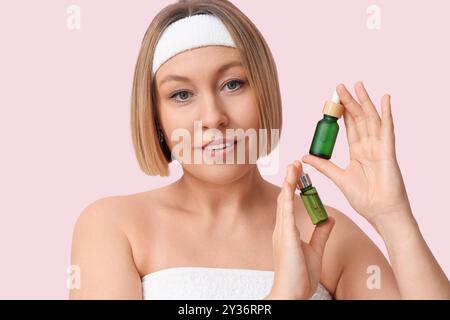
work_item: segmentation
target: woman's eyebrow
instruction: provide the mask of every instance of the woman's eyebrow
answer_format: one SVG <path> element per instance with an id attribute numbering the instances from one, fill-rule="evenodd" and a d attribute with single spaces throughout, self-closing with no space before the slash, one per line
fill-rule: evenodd
<path id="1" fill-rule="evenodd" d="M 223 73 L 223 72 L 232 67 L 237 66 L 242 66 L 242 63 L 239 61 L 233 61 L 223 65 L 217 69 L 216 73 L 219 74 Z"/>
<path id="2" fill-rule="evenodd" d="M 165 82 L 172 81 L 187 81 L 191 80 L 187 77 L 176 75 L 168 75 L 160 82 L 159 86 L 162 86 Z M 227 63 L 219 67 L 216 71 L 217 74 L 220 74 L 229 69 L 235 66 L 242 66 L 242 63 L 239 61 L 233 61 L 228 63 Z"/>

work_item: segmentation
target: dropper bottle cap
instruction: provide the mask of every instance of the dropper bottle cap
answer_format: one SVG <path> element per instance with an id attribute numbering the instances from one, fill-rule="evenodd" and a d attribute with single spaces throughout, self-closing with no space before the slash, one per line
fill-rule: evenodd
<path id="1" fill-rule="evenodd" d="M 344 107 L 341 103 L 340 105 L 340 100 L 339 96 L 336 91 L 335 89 L 334 91 L 331 100 L 326 101 L 322 112 L 324 114 L 335 117 L 339 119 L 342 115 L 344 111 Z"/>
<path id="2" fill-rule="evenodd" d="M 309 175 L 306 173 L 302 172 L 298 183 L 297 188 L 301 190 L 312 185 Z"/>

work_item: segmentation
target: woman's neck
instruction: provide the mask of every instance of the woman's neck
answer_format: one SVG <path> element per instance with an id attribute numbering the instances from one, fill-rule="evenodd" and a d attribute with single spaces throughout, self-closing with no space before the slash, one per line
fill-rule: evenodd
<path id="1" fill-rule="evenodd" d="M 233 219 L 238 218 L 240 214 L 250 211 L 263 201 L 265 197 L 265 193 L 268 189 L 269 183 L 263 179 L 256 165 L 251 165 L 250 169 L 245 172 L 242 176 L 232 182 L 223 184 L 211 182 L 199 179 L 186 171 L 184 171 L 183 175 L 174 185 L 177 191 L 183 200 L 183 206 L 188 210 L 214 219 L 224 217 L 228 219 Z"/>

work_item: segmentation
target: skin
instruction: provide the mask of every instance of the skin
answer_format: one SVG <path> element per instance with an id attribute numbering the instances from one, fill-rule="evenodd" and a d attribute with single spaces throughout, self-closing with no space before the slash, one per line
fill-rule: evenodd
<path id="1" fill-rule="evenodd" d="M 173 183 L 153 190 L 129 195 L 103 198 L 92 203 L 83 210 L 74 228 L 71 263 L 81 267 L 81 287 L 70 291 L 70 299 L 142 299 L 141 277 L 161 269 L 180 266 L 203 266 L 225 268 L 275 270 L 274 286 L 266 299 L 304 299 L 312 296 L 319 280 L 336 299 L 449 298 L 448 280 L 426 245 L 412 215 L 401 175 L 395 157 L 394 138 L 389 96 L 382 99 L 383 122 L 375 117 L 376 111 L 363 87 L 357 84 L 356 90 L 361 106 L 341 84 L 337 88 L 345 108 L 344 117 L 350 149 L 351 162 L 345 170 L 313 156 L 304 156 L 303 161 L 320 171 L 338 185 L 354 209 L 369 221 L 384 239 L 392 262 L 392 268 L 374 243 L 345 214 L 326 204 L 329 220 L 315 228 L 312 224 L 295 187 L 303 164 L 297 160 L 288 166 L 285 180 L 280 187 L 265 181 L 254 164 L 182 164 L 183 176 Z M 215 71 L 225 63 L 241 60 L 236 49 L 218 46 L 209 46 L 180 53 L 161 66 L 156 75 L 158 106 L 166 142 L 176 128 L 184 128 L 193 134 L 193 120 L 202 120 L 203 129 L 216 128 L 223 132 L 228 128 L 258 128 L 256 96 L 248 84 L 243 66 L 235 66 L 220 74 Z M 367 289 L 367 267 L 376 264 L 381 271 L 381 289 Z M 169 74 L 183 75 L 191 80 L 160 83 Z M 244 81 L 243 85 L 229 84 L 234 78 Z M 186 91 L 172 98 L 173 91 Z M 425 275 L 418 270 L 429 270 Z M 183 101 L 180 105 L 174 99 Z"/>

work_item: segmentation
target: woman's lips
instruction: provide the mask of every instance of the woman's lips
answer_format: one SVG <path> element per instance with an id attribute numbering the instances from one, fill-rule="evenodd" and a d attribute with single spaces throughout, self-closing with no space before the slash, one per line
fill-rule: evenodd
<path id="1" fill-rule="evenodd" d="M 210 147 L 211 146 L 205 146 L 207 147 L 203 148 L 203 152 L 209 156 L 213 157 L 224 156 L 234 150 L 237 144 L 237 141 L 234 141 L 234 143 L 226 143 L 222 144 L 219 146 L 218 145 Z M 214 149 L 214 147 L 220 147 L 218 149 Z"/>

